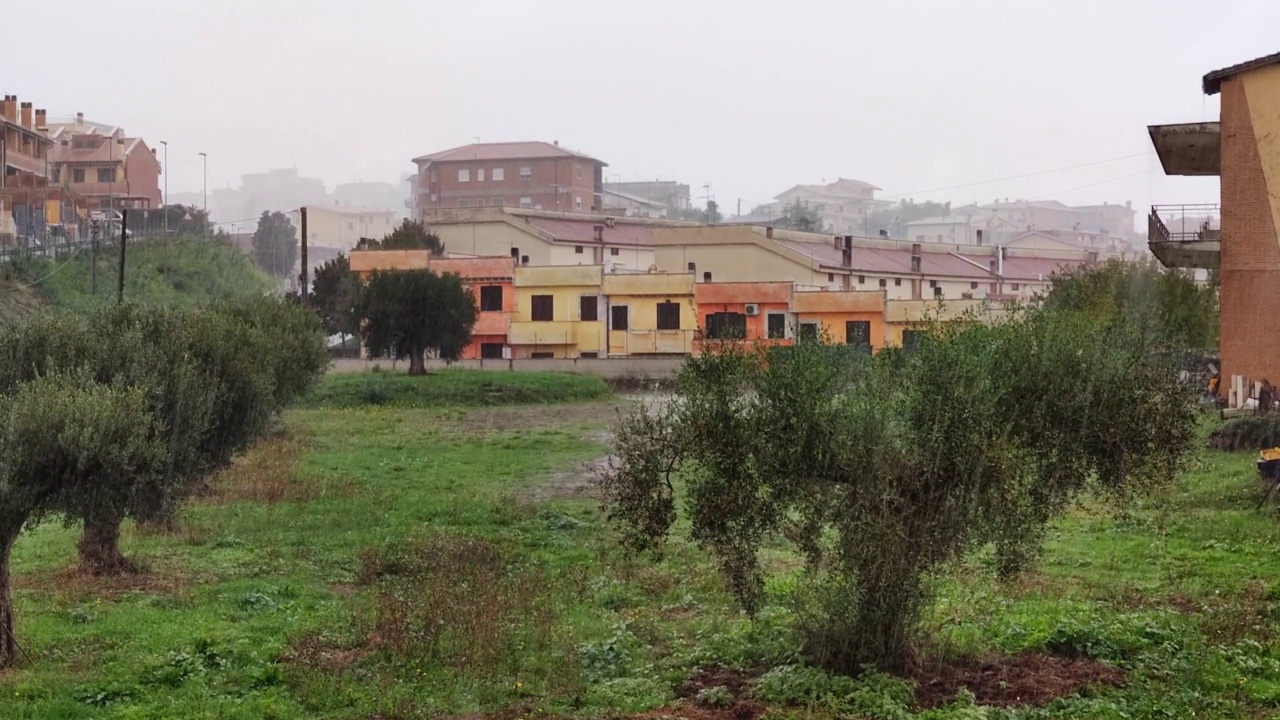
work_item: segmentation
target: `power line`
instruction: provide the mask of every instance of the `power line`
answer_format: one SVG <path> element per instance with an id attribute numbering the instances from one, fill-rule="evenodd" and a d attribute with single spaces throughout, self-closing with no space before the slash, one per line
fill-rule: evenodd
<path id="1" fill-rule="evenodd" d="M 75 250 L 65 261 L 48 274 L 31 282 L 30 284 L 14 286 L 8 290 L 19 290 L 33 287 L 46 280 L 52 277 L 68 265 L 73 260 L 78 256 L 85 246 L 80 244 Z"/>
<path id="2" fill-rule="evenodd" d="M 1115 177 L 1100 181 L 1053 192 L 1034 199 L 1052 199 L 1053 197 L 1078 190 L 1094 187 L 1130 178 L 1148 174 L 1150 170 L 1144 170 Z"/>
<path id="3" fill-rule="evenodd" d="M 1094 161 L 1090 162 L 1009 176 L 924 190 L 919 190 L 884 196 L 883 199 L 898 199 L 909 196 L 929 194 L 944 191 L 997 183 L 1078 169 L 1142 157 L 1146 157 L 1152 154 L 1150 151 L 1135 154 Z"/>

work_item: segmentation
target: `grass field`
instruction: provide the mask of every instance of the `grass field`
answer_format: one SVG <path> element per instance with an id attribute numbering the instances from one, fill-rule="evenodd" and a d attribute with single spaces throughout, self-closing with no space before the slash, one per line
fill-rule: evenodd
<path id="1" fill-rule="evenodd" d="M 700 718 L 810 717 L 953 718 L 1266 718 L 1280 706 L 1280 521 L 1274 512 L 1254 513 L 1257 491 L 1250 455 L 1212 454 L 1173 493 L 1118 515 L 1087 505 L 1062 522 L 1052 537 L 1040 572 L 1013 585 L 998 585 L 980 556 L 941 582 L 941 599 L 929 620 L 938 639 L 935 655 L 992 657 L 1031 652 L 1100 660 L 1123 682 L 1036 708 L 988 710 L 965 695 L 926 711 L 908 682 L 873 674 L 857 679 L 833 678 L 801 665 L 787 607 L 798 564 L 780 545 L 768 553 L 776 574 L 767 608 L 756 622 L 740 616 L 702 552 L 679 541 L 660 560 L 624 558 L 583 488 L 582 464 L 603 454 L 601 430 L 615 411 L 609 400 L 551 406 L 306 408 L 288 414 L 288 432 L 265 442 L 218 479 L 213 493 L 188 507 L 176 532 L 156 535 L 128 527 L 123 547 L 150 567 L 145 575 L 116 581 L 92 580 L 73 573 L 75 531 L 51 522 L 23 536 L 13 552 L 19 635 L 29 655 L 19 669 L 0 676 L 0 718 L 397 718 L 484 713 L 506 718 L 630 715 L 668 706 L 661 714 Z M 335 395 L 347 380 L 325 382 Z"/>
<path id="2" fill-rule="evenodd" d="M 354 374 L 333 374 L 326 376 L 304 403 L 310 407 L 346 408 L 382 405 L 405 408 L 468 405 L 505 405 L 576 402 L 601 399 L 610 393 L 603 380 L 591 376 L 561 373 L 521 372 L 490 372 L 467 370 L 443 370 L 421 377 L 412 377 L 401 371 L 383 371 Z"/>

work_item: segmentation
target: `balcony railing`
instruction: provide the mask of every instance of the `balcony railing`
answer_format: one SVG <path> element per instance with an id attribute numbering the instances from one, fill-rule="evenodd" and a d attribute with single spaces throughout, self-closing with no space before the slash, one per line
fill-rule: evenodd
<path id="1" fill-rule="evenodd" d="M 1217 241 L 1220 237 L 1220 206 L 1216 204 L 1183 204 L 1181 205 L 1157 205 L 1152 207 L 1149 217 L 1149 227 L 1148 238 L 1150 243 Z"/>

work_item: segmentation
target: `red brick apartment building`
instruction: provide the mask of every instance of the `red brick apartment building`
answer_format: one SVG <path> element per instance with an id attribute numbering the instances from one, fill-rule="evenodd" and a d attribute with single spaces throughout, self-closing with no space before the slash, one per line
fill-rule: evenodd
<path id="1" fill-rule="evenodd" d="M 566 212 L 594 212 L 602 208 L 603 170 L 606 163 L 583 154 L 560 147 L 558 143 L 531 142 L 473 144 L 415 158 L 418 170 L 415 217 L 422 219 L 427 211 L 440 209 L 514 206 Z"/>
<path id="2" fill-rule="evenodd" d="M 1224 391 L 1231 375 L 1243 375 L 1254 381 L 1280 382 L 1280 329 L 1275 324 L 1280 315 L 1280 165 L 1280 52 L 1209 73 L 1202 80 L 1205 94 L 1221 94 L 1220 122 L 1150 125 L 1149 132 L 1167 175 L 1220 175 L 1220 205 L 1154 206 L 1149 216 L 1149 245 L 1154 254 L 1168 267 L 1220 269 L 1220 349 Z"/>
<path id="3" fill-rule="evenodd" d="M 141 138 L 127 136 L 122 128 L 86 121 L 82 113 L 72 120 L 50 123 L 49 134 L 54 144 L 50 157 L 53 181 L 71 189 L 87 210 L 132 208 L 143 209 L 160 207 L 162 202 L 160 183 L 161 165 L 154 152 Z"/>

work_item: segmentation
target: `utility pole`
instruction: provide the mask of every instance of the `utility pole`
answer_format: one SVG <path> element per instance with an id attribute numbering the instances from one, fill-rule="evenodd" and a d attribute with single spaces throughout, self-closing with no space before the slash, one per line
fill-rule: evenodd
<path id="1" fill-rule="evenodd" d="M 128 208 L 122 208 L 119 269 L 118 274 L 118 303 L 123 303 L 123 299 L 125 282 L 125 273 L 126 253 Z"/>
<path id="2" fill-rule="evenodd" d="M 96 296 L 97 278 L 97 271 L 99 255 L 99 239 L 101 231 L 101 226 L 99 220 L 95 219 L 90 219 L 90 230 L 92 246 L 91 290 L 92 295 Z"/>
<path id="3" fill-rule="evenodd" d="M 202 158 L 202 208 L 205 213 L 207 221 L 207 153 L 201 151 L 199 154 Z"/>
<path id="4" fill-rule="evenodd" d="M 164 166 L 163 170 L 164 180 L 164 197 L 162 201 L 162 211 L 164 214 L 164 231 L 167 236 L 169 230 L 169 214 L 167 209 L 169 196 L 167 187 L 168 173 L 167 155 L 168 145 L 167 141 L 159 141 L 164 148 Z"/>
<path id="5" fill-rule="evenodd" d="M 300 296 L 303 307 L 308 304 L 308 244 L 307 208 L 303 206 L 300 210 L 301 240 L 300 250 L 301 270 L 301 281 Z"/>

